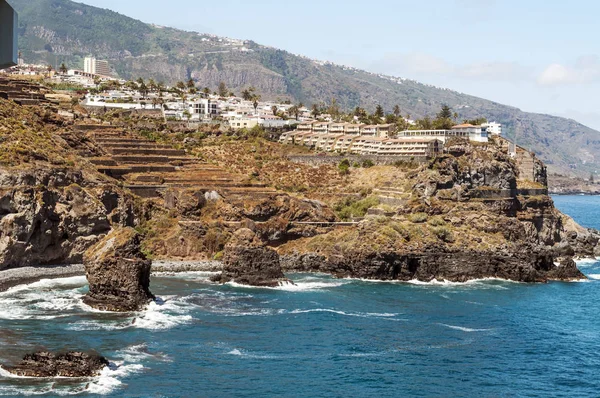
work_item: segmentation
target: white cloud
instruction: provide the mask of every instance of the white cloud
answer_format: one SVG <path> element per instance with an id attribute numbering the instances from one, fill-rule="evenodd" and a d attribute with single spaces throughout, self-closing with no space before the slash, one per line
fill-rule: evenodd
<path id="1" fill-rule="evenodd" d="M 573 65 L 564 65 L 556 63 L 550 65 L 539 75 L 537 80 L 538 84 L 545 86 L 579 84 L 585 84 L 600 80 L 600 62 L 596 56 L 583 56 L 578 58 Z"/>

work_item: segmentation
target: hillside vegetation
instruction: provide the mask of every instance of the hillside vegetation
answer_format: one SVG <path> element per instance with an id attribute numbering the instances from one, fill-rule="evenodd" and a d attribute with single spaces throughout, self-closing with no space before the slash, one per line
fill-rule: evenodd
<path id="1" fill-rule="evenodd" d="M 82 58 L 89 54 L 109 60 L 117 73 L 124 78 L 151 78 L 168 83 L 193 78 L 201 88 L 207 86 L 214 90 L 221 81 L 238 94 L 245 88 L 254 86 L 264 99 L 287 99 L 308 105 L 337 99 L 339 105 L 347 110 L 360 106 L 372 112 L 379 103 L 389 113 L 396 104 L 400 106 L 403 114 L 416 118 L 433 115 L 446 103 L 463 119 L 483 117 L 503 124 L 506 135 L 516 139 L 519 144 L 532 150 L 547 163 L 551 171 L 578 174 L 586 177 L 600 166 L 600 133 L 572 120 L 541 114 L 526 113 L 516 108 L 460 93 L 423 84 L 414 81 L 378 75 L 355 69 L 315 61 L 280 50 L 262 46 L 250 41 L 233 40 L 147 24 L 111 11 L 63 0 L 8 0 L 20 14 L 20 46 L 27 61 L 57 63 L 64 61 L 71 67 L 83 67 Z"/>

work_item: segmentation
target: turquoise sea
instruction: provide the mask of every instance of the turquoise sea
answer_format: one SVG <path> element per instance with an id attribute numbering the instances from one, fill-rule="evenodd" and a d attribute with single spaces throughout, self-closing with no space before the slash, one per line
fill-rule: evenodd
<path id="1" fill-rule="evenodd" d="M 89 310 L 79 300 L 86 290 L 84 278 L 43 281 L 0 294 L 0 362 L 43 348 L 54 350 L 96 350 L 110 359 L 113 365 L 100 378 L 73 381 L 14 378 L 0 372 L 0 395 L 101 395 L 119 397 L 393 397 L 405 396 L 442 397 L 600 397 L 600 262 L 585 261 L 578 264 L 591 279 L 587 282 L 534 285 L 490 280 L 459 284 L 380 283 L 357 280 L 336 280 L 324 275 L 291 274 L 297 285 L 270 290 L 208 283 L 209 274 L 195 273 L 154 277 L 151 290 L 162 299 L 143 314 L 113 315 Z M 555 197 L 557 206 L 586 226 L 600 228 L 599 197 Z"/>

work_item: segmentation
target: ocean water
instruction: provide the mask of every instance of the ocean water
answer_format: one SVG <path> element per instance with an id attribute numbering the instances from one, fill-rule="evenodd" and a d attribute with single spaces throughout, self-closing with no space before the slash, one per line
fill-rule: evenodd
<path id="1" fill-rule="evenodd" d="M 334 279 L 325 275 L 291 274 L 297 285 L 265 290 L 232 285 L 218 286 L 208 282 L 210 274 L 194 273 L 153 277 L 151 290 L 162 299 L 143 313 L 120 315 L 97 312 L 80 303 L 86 289 L 84 277 L 39 282 L 0 294 L 0 362 L 43 348 L 54 350 L 97 350 L 113 363 L 98 378 L 79 380 L 14 378 L 0 371 L 0 395 L 155 397 L 361 397 L 435 396 L 451 397 L 587 397 L 600 394 L 600 262 L 585 261 L 578 264 L 591 279 L 587 282 L 535 285 L 489 280 L 458 284 L 389 283 Z M 600 227 L 597 215 L 599 197 L 556 197 L 556 205 L 586 225 Z"/>

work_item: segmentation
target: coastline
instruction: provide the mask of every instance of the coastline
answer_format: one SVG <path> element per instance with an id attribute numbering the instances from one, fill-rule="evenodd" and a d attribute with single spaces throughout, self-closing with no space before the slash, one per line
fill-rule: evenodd
<path id="1" fill-rule="evenodd" d="M 0 293 L 4 292 L 13 287 L 34 283 L 44 279 L 57 279 L 78 276 L 85 276 L 85 270 L 83 264 L 77 264 L 73 265 L 62 265 L 39 267 L 28 267 L 8 269 L 0 271 Z M 218 261 L 207 260 L 203 261 L 161 260 L 152 262 L 152 274 L 174 274 L 190 272 L 218 272 L 222 271 L 222 263 Z M 591 262 L 598 261 L 598 259 L 586 258 L 575 258 L 578 267 L 585 266 L 586 262 Z M 343 278 L 341 279 L 360 280 L 374 282 L 402 282 L 400 281 L 395 281 L 371 279 L 351 278 Z M 409 281 L 402 281 L 406 283 L 416 282 L 416 284 L 427 284 L 427 282 Z M 480 280 L 481 279 L 473 279 L 463 283 L 468 283 Z M 308 273 L 323 274 L 320 272 L 310 272 Z M 435 283 L 444 284 L 444 282 L 432 282 Z M 486 279 L 501 279 L 495 278 L 483 278 Z"/>
<path id="2" fill-rule="evenodd" d="M 72 277 L 77 276 L 85 276 L 85 269 L 82 263 L 73 265 L 62 265 L 38 267 L 31 267 L 13 268 L 0 271 L 0 292 L 4 292 L 13 287 L 34 283 L 44 279 L 55 279 Z M 154 261 L 152 264 L 152 273 L 172 273 L 197 272 L 216 272 L 221 271 L 222 267 L 221 263 L 217 261 L 168 261 Z"/>

